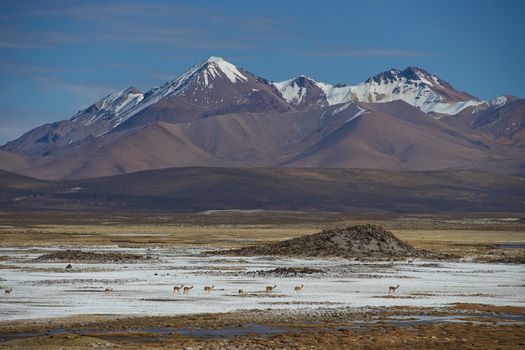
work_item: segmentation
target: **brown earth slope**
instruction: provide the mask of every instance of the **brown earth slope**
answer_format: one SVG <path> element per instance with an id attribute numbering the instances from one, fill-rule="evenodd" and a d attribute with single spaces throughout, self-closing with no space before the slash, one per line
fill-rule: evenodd
<path id="1" fill-rule="evenodd" d="M 38 164 L 22 174 L 45 179 L 77 179 L 113 175 L 160 168 L 198 166 L 237 167 L 267 167 L 284 166 L 289 167 L 358 168 L 398 170 L 432 170 L 448 168 L 476 168 L 478 164 L 508 162 L 509 157 L 521 160 L 524 153 L 457 130 L 439 121 L 430 118 L 417 109 L 403 102 L 396 101 L 388 104 L 375 105 L 362 103 L 332 106 L 312 111 L 280 113 L 237 113 L 211 117 L 187 122 L 171 123 L 156 120 L 146 126 L 115 131 L 101 137 L 68 147 L 56 149 Z"/>
<path id="2" fill-rule="evenodd" d="M 24 156 L 17 153 L 4 150 L 0 150 L 0 170 L 15 171 L 27 168 L 29 167 L 29 163 Z"/>
<path id="3" fill-rule="evenodd" d="M 509 102 L 501 106 L 492 106 L 484 110 L 469 109 L 464 111 L 459 116 L 450 116 L 443 118 L 444 122 L 458 129 L 469 133 L 476 132 L 488 139 L 498 143 L 523 148 L 525 147 L 525 99 L 521 99 L 510 97 L 506 97 Z"/>

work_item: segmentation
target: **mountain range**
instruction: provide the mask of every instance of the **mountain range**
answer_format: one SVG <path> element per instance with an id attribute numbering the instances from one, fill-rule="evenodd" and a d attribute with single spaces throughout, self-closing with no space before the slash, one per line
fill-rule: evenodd
<path id="1" fill-rule="evenodd" d="M 378 74 L 357 85 L 331 84 L 316 81 L 304 75 L 280 82 L 271 82 L 234 65 L 219 57 L 211 57 L 193 67 L 172 81 L 143 92 L 133 86 L 109 95 L 68 119 L 39 126 L 0 148 L 0 168 L 41 179 L 80 179 L 175 167 L 260 167 L 355 168 L 422 171 L 445 169 L 482 169 L 521 175 L 525 168 L 525 99 L 503 95 L 487 101 L 458 90 L 442 79 L 418 67 L 408 67 L 404 70 L 392 69 Z"/>

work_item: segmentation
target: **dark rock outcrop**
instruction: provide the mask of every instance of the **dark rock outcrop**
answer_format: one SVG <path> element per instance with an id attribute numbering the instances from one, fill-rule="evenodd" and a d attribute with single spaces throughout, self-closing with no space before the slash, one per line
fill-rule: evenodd
<path id="1" fill-rule="evenodd" d="M 107 252 L 102 253 L 94 252 L 89 252 L 77 250 L 66 250 L 62 251 L 58 251 L 42 255 L 35 259 L 35 261 L 70 261 L 93 262 L 99 263 L 104 262 L 118 263 L 142 261 L 146 259 L 150 259 L 150 257 L 136 254 Z"/>

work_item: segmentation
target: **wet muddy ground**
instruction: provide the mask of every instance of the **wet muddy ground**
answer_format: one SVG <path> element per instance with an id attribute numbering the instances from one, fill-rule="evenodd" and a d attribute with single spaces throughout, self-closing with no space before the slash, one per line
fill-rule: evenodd
<path id="1" fill-rule="evenodd" d="M 31 348 L 50 349 L 59 347 L 78 348 L 86 347 L 136 349 L 143 348 L 204 349 L 316 349 L 327 346 L 332 349 L 358 348 L 363 349 L 381 349 L 388 346 L 394 349 L 408 348 L 459 349 L 521 349 L 525 343 L 522 334 L 525 329 L 525 308 L 513 307 L 500 307 L 472 304 L 459 304 L 454 306 L 429 308 L 403 307 L 349 308 L 337 310 L 255 310 L 222 314 L 191 315 L 186 317 L 144 317 L 86 316 L 52 320 L 14 321 L 10 324 L 0 324 L 0 348 Z"/>

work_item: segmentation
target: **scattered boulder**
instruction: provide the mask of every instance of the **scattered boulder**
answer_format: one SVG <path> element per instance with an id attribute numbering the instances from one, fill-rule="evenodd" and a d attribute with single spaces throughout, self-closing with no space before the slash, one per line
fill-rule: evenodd
<path id="1" fill-rule="evenodd" d="M 68 264 L 65 269 L 68 270 L 72 269 L 72 264 Z"/>
<path id="2" fill-rule="evenodd" d="M 42 255 L 33 260 L 40 262 L 53 261 L 53 262 L 60 261 L 79 261 L 83 262 L 112 263 L 123 263 L 141 261 L 147 259 L 145 256 L 136 254 L 127 253 L 105 252 L 101 253 L 97 252 L 90 252 L 78 250 L 65 250 L 63 251 L 58 251 Z M 71 263 L 65 269 L 72 268 Z"/>
<path id="3" fill-rule="evenodd" d="M 308 257 L 329 257 L 382 259 L 387 258 L 426 257 L 436 257 L 436 255 L 427 251 L 414 248 L 408 243 L 398 239 L 393 233 L 382 228 L 371 225 L 360 225 L 338 229 L 324 230 L 318 233 L 287 240 L 271 244 L 253 246 L 237 249 L 215 252 L 220 254 L 242 256 L 265 255 L 274 255 Z"/>

